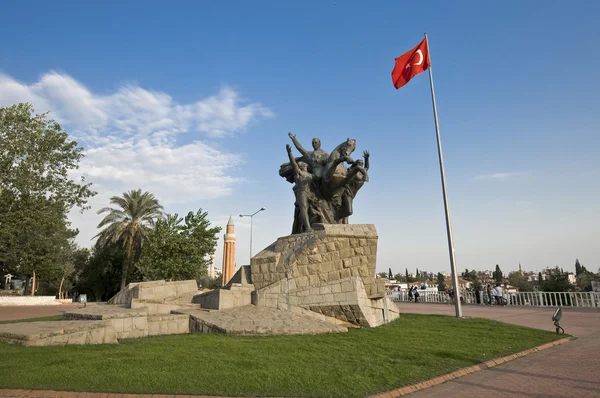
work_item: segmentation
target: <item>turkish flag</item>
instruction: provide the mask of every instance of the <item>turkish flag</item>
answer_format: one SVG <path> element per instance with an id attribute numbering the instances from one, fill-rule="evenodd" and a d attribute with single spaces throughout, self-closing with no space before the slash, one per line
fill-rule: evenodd
<path id="1" fill-rule="evenodd" d="M 395 66 L 391 74 L 393 83 L 395 88 L 398 89 L 406 84 L 416 75 L 426 71 L 430 65 L 427 38 L 426 38 L 411 50 L 399 57 L 395 59 Z"/>

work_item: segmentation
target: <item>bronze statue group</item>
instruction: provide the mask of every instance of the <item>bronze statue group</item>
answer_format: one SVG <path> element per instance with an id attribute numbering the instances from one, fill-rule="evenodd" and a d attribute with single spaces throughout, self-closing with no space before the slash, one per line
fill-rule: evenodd
<path id="1" fill-rule="evenodd" d="M 354 152 L 356 145 L 356 140 L 349 138 L 338 146 L 329 154 L 321 148 L 321 142 L 317 137 L 312 140 L 313 151 L 308 151 L 300 144 L 295 135 L 288 133 L 294 145 L 302 156 L 297 158 L 293 154 L 291 145 L 286 144 L 289 162 L 281 165 L 279 174 L 289 182 L 294 184 L 293 190 L 296 198 L 292 234 L 311 232 L 313 224 L 347 224 L 349 216 L 353 214 L 353 201 L 358 191 L 369 179 L 368 174 L 370 154 L 367 150 L 363 152 L 363 159 L 354 160 L 349 156 Z"/>

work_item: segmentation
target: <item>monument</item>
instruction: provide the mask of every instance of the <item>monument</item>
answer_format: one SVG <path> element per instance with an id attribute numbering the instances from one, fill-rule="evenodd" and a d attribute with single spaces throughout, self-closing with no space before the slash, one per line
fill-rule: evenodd
<path id="1" fill-rule="evenodd" d="M 353 213 L 353 201 L 358 192 L 369 179 L 370 155 L 368 151 L 363 151 L 363 159 L 353 160 L 351 156 L 356 147 L 356 140 L 348 138 L 329 153 L 322 149 L 319 138 L 312 139 L 313 151 L 307 151 L 290 132 L 289 136 L 301 156 L 295 158 L 291 145 L 286 145 L 288 161 L 280 166 L 279 175 L 293 184 L 294 200 L 294 217 L 291 235 L 282 237 L 252 258 L 250 266 L 243 266 L 236 273 L 221 289 L 194 297 L 194 303 L 199 303 L 204 308 L 225 311 L 250 304 L 313 317 L 338 324 L 372 327 L 386 323 L 398 317 L 398 309 L 386 295 L 384 283 L 376 278 L 377 231 L 373 224 L 355 225 L 349 224 L 349 218 Z M 206 322 L 214 322 L 219 317 L 210 315 L 205 317 Z"/>
<path id="2" fill-rule="evenodd" d="M 223 264 L 222 269 L 222 286 L 224 286 L 230 281 L 233 276 L 235 272 L 235 248 L 236 236 L 234 230 L 234 225 L 231 215 L 226 227 L 226 232 L 224 235 Z"/>
<path id="3" fill-rule="evenodd" d="M 113 344 L 122 339 L 169 334 L 214 333 L 266 335 L 273 334 L 289 335 L 346 332 L 353 327 L 376 327 L 399 317 L 398 309 L 385 292 L 384 281 L 376 278 L 376 266 L 378 237 L 376 227 L 370 224 L 348 224 L 353 211 L 353 199 L 369 178 L 370 154 L 364 150 L 362 159 L 354 160 L 350 157 L 356 146 L 356 140 L 348 138 L 329 154 L 322 149 L 319 138 L 312 139 L 313 151 L 306 151 L 293 134 L 288 135 L 302 156 L 294 157 L 291 145 L 286 146 L 288 162 L 280 166 L 280 175 L 293 184 L 295 198 L 292 234 L 278 239 L 251 259 L 250 265 L 235 269 L 235 235 L 233 219 L 229 218 L 224 237 L 222 287 L 208 292 L 199 291 L 196 281 L 154 281 L 131 283 L 105 304 L 64 312 L 63 321 L 19 323 L 0 325 L 0 341 L 24 345 Z"/>

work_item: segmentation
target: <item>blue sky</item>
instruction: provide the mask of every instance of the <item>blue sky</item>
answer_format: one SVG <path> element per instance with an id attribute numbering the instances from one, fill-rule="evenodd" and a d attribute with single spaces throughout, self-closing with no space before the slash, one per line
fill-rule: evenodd
<path id="1" fill-rule="evenodd" d="M 278 166 L 286 160 L 287 131 L 292 131 L 306 147 L 318 136 L 328 152 L 348 136 L 357 139 L 357 154 L 368 148 L 372 155 L 370 181 L 357 195 L 352 223 L 374 223 L 379 231 L 378 269 L 449 271 L 435 135 L 427 74 L 420 75 L 396 92 L 389 77 L 396 57 L 415 46 L 428 31 L 444 152 L 458 268 L 516 270 L 520 261 L 526 269 L 536 270 L 556 265 L 571 269 L 576 258 L 593 271 L 600 266 L 599 144 L 597 117 L 600 87 L 600 28 L 597 23 L 600 2 L 517 1 L 493 2 L 466 1 L 393 2 L 308 1 L 140 2 L 18 2 L 4 3 L 0 28 L 0 107 L 20 101 L 32 101 L 39 112 L 48 110 L 88 150 L 81 171 L 101 194 L 92 203 L 95 209 L 105 205 L 109 196 L 140 187 L 154 192 L 169 211 L 182 213 L 202 207 L 218 225 L 225 225 L 229 214 L 250 213 L 263 206 L 268 209 L 254 219 L 254 253 L 291 231 L 294 200 L 290 185 L 278 176 Z M 79 244 L 88 245 L 100 218 L 92 211 L 71 217 L 80 231 Z M 236 218 L 238 266 L 248 262 L 249 227 L 245 219 Z M 220 266 L 221 245 L 215 259 Z"/>

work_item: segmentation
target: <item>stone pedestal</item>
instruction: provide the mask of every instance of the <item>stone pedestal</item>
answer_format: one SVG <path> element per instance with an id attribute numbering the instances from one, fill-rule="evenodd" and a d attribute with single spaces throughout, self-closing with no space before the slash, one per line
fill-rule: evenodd
<path id="1" fill-rule="evenodd" d="M 320 224 L 314 226 L 315 232 L 292 235 L 281 238 L 251 259 L 251 280 L 255 289 L 252 299 L 253 304 L 292 311 L 307 310 L 353 324 L 370 327 L 378 326 L 399 317 L 398 309 L 385 294 L 384 282 L 376 279 L 377 232 L 374 225 Z"/>

